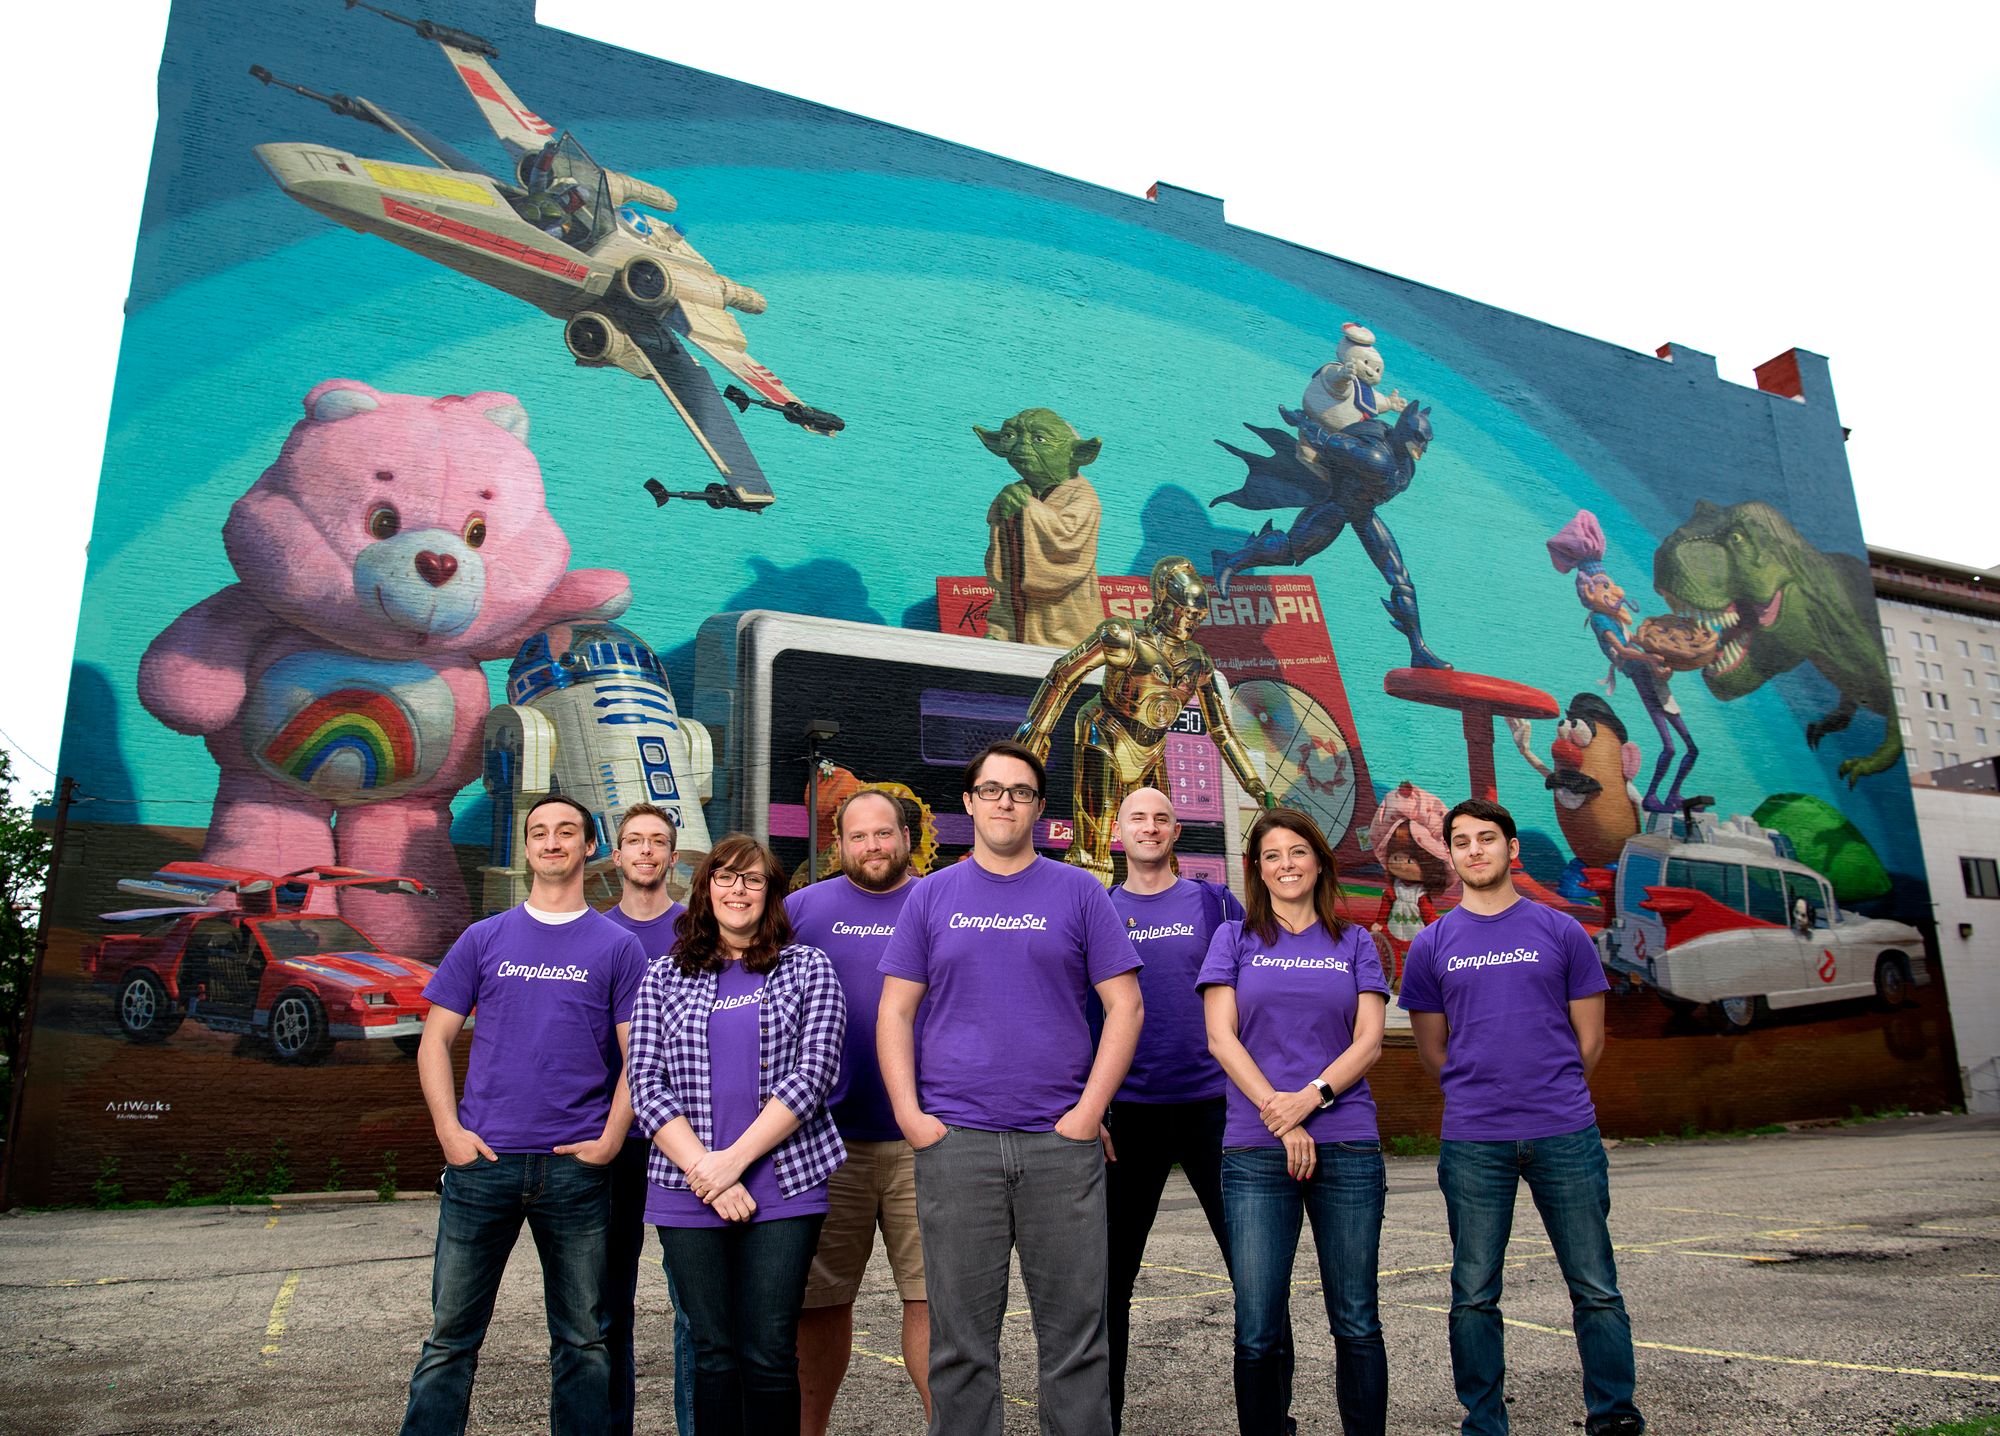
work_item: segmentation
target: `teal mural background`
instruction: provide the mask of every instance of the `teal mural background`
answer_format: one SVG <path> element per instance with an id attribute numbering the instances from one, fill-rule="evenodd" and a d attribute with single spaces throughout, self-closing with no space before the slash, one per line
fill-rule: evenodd
<path id="1" fill-rule="evenodd" d="M 753 411 L 741 424 L 778 497 L 762 515 L 653 504 L 642 483 L 697 489 L 714 474 L 655 388 L 617 372 L 578 369 L 556 320 L 383 241 L 343 230 L 284 196 L 253 157 L 256 143 L 313 140 L 371 158 L 417 163 L 394 138 L 250 79 L 252 63 L 312 88 L 368 95 L 498 170 L 505 159 L 433 44 L 333 0 L 176 2 L 160 75 L 160 124 L 117 374 L 59 767 L 80 782 L 18 1147 L 40 1200 L 80 1199 L 105 1155 L 122 1157 L 136 1196 L 189 1153 L 205 1164 L 287 1133 L 300 1169 L 338 1157 L 360 1174 L 392 1152 L 415 1174 L 436 1156 L 411 1069 L 377 1043 L 340 1045 L 337 1074 L 274 1067 L 193 1024 L 164 1046 L 128 1045 L 78 961 L 123 878 L 197 851 L 218 778 L 202 739 L 172 733 L 137 701 L 140 655 L 182 612 L 235 581 L 220 535 L 231 506 L 273 461 L 316 383 L 346 377 L 390 393 L 518 395 L 572 567 L 622 570 L 633 583 L 626 625 L 663 656 L 683 712 L 692 712 L 695 632 L 713 614 L 755 606 L 934 631 L 938 577 L 981 572 L 988 503 L 1011 476 L 971 431 L 1046 405 L 1104 446 L 1085 474 L 1103 502 L 1097 572 L 1144 575 L 1159 556 L 1237 549 L 1266 515 L 1208 505 L 1245 476 L 1218 439 L 1256 448 L 1245 423 L 1276 427 L 1350 320 L 1374 330 L 1391 388 L 1430 408 L 1435 437 L 1409 490 L 1382 508 L 1416 580 L 1428 642 L 1456 667 L 1532 684 L 1558 700 L 1600 691 L 1607 664 L 1543 544 L 1581 508 L 1595 511 L 1608 537 L 1606 564 L 1642 615 L 1664 611 L 1651 586 L 1655 547 L 1704 501 L 1771 503 L 1819 550 L 1866 558 L 1825 361 L 1799 355 L 1803 402 L 1721 382 L 1707 356 L 1677 345 L 1672 361 L 1631 352 L 1224 223 L 1221 202 L 1162 184 L 1155 199 L 1121 195 L 914 133 L 534 26 L 528 0 L 440 0 L 423 14 L 491 37 L 512 87 L 601 162 L 673 191 L 687 235 L 721 271 L 769 296 L 769 312 L 743 318 L 752 353 L 806 400 L 847 420 L 831 441 Z M 1615 1044 L 1597 1082 L 1607 1131 L 1674 1130 L 1955 1100 L 1957 1078 L 1937 986 L 1910 1012 L 1770 1026 L 1724 1050 L 1703 1030 L 1645 1028 L 1658 1042 Z M 1854 821 L 1896 881 L 1881 910 L 1915 922 L 1929 915 L 1906 772 L 1900 764 L 1849 789 L 1837 765 L 1877 749 L 1883 719 L 1868 713 L 1812 751 L 1803 728 L 1835 705 L 1832 685 L 1805 666 L 1725 705 L 1689 673 L 1672 685 L 1702 752 L 1688 789 L 1717 795 L 1719 814 L 1748 813 L 1777 792 L 1820 796 Z M 1452 802 L 1466 792 L 1466 750 L 1457 715 L 1388 698 L 1381 681 L 1409 652 L 1382 612 L 1383 580 L 1350 534 L 1300 569 L 1315 581 L 1367 764 L 1378 791 L 1408 780 Z M 1519 816 L 1530 866 L 1546 882 L 1568 855 L 1548 791 L 1497 731 L 1498 796 Z M 1379 1069 L 1385 1131 L 1436 1130 L 1435 1092 L 1400 1048 Z M 1393 167 L 1327 193 L 1355 228 L 1422 175 Z M 488 840 L 486 800 L 476 783 L 455 799 L 452 835 L 469 864 Z M 1651 771 L 1657 742 L 1628 684 L 1611 697 Z M 111 1125 L 108 1102 L 160 1099 L 174 1105 L 169 1121 Z M 865 717 L 867 694 L 844 693 L 830 705 Z M 506 663 L 487 663 L 490 694 L 502 702 Z"/>

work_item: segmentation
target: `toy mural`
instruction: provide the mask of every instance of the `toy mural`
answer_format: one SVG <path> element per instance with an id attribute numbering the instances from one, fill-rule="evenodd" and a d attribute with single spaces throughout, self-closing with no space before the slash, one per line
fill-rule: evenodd
<path id="1" fill-rule="evenodd" d="M 218 866 L 288 871 L 331 864 L 420 878 L 440 899 L 417 908 L 360 887 L 340 895 L 342 910 L 396 950 L 436 958 L 471 915 L 448 835 L 450 800 L 477 777 L 489 686 L 480 661 L 513 653 L 528 633 L 560 620 L 619 614 L 630 599 L 626 576 L 613 570 L 568 571 L 569 542 L 547 509 L 524 406 L 504 392 L 433 398 L 389 393 L 337 378 L 315 386 L 276 460 L 231 508 L 221 538 L 239 580 L 179 615 L 144 651 L 136 676 L 137 697 L 161 724 L 204 740 L 220 776 L 201 857 Z"/>
<path id="2" fill-rule="evenodd" d="M 987 450 L 1006 461 L 1019 477 L 997 493 L 986 517 L 990 531 L 985 567 L 994 594 L 986 632 L 993 639 L 1065 647 L 1081 642 L 1100 622 L 1096 561 L 1102 510 L 1097 493 L 1080 471 L 1100 455 L 1101 439 L 1084 439 L 1055 411 L 1034 407 L 1009 418 L 998 431 L 972 426 Z"/>
<path id="3" fill-rule="evenodd" d="M 1244 828 L 1266 800 L 1304 808 L 1338 850 L 1347 910 L 1396 955 L 1459 896 L 1442 856 L 1441 812 L 1470 792 L 1498 796 L 1522 825 L 1521 888 L 1579 918 L 1616 980 L 1599 1110 L 1608 1131 L 1652 1132 L 1957 1100 L 1948 1020 L 1920 930 L 1929 910 L 1827 365 L 1795 351 L 1796 394 L 1728 385 L 1692 350 L 1645 357 L 1225 224 L 1219 202 L 1167 185 L 1125 196 L 536 25 L 529 0 L 439 0 L 414 14 L 224 0 L 174 10 L 162 72 L 160 140 L 128 305 L 59 766 L 77 782 L 17 1135 L 22 1200 L 78 1200 L 108 1158 L 136 1197 L 284 1134 L 302 1180 L 390 1173 L 421 1185 L 436 1148 L 401 1045 L 421 1017 L 421 980 L 469 919 L 520 898 L 522 807 L 549 790 L 581 798 L 603 839 L 642 794 L 678 815 L 683 864 L 733 828 L 766 837 L 798 878 L 840 792 L 876 785 L 905 801 L 929 865 L 957 862 L 971 844 L 958 773 L 985 742 L 1023 732 L 1050 756 L 1041 850 L 1118 880 L 1109 816 L 1133 783 L 1163 783 L 1182 817 L 1181 871 L 1241 885 Z M 1386 1131 L 1422 1131 L 1435 1095 L 1396 1032 L 1374 1079 Z M 773 423 L 753 454 L 737 418 L 771 408 L 804 435 Z M 836 400 L 845 421 L 799 401 L 774 370 Z M 522 94 L 563 110 L 594 148 L 527 109 Z M 1734 1081 L 1721 1042 L 1757 1059 L 1758 1083 Z M 617 892 L 600 848 L 590 894 Z M 563 322 L 565 346 L 519 300 Z"/>

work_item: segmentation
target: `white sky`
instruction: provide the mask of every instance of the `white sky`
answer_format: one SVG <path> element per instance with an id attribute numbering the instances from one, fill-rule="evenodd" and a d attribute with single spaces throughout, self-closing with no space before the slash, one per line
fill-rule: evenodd
<path id="1" fill-rule="evenodd" d="M 1137 195 L 1157 178 L 1224 198 L 1229 221 L 1639 350 L 1671 341 L 1716 354 L 1723 379 L 1750 384 L 1754 365 L 1795 345 L 1830 356 L 1867 541 L 1983 567 L 2000 562 L 2000 470 L 1984 440 L 2000 373 L 1993 345 L 2000 295 L 1991 264 L 2000 215 L 2000 5 L 1967 3 L 1893 9 L 1863 3 L 1475 4 L 1140 6 L 1027 0 L 1001 5 L 770 0 L 755 6 L 540 0 L 542 23 L 856 112 Z M 4 392 L 12 436 L 0 522 L 0 593 L 20 624 L 0 687 L 0 728 L 20 774 L 45 789 L 56 753 L 121 318 L 152 141 L 164 0 L 127 0 L 102 10 L 35 5 L 9 17 L 11 52 L 27 57 L 0 94 L 0 118 L 17 138 L 11 221 L 0 238 L 17 302 Z M 394 0 L 388 8 L 451 22 L 452 0 Z M 367 73 L 327 73 L 326 87 L 366 91 Z M 560 121 L 554 99 L 530 100 Z"/>

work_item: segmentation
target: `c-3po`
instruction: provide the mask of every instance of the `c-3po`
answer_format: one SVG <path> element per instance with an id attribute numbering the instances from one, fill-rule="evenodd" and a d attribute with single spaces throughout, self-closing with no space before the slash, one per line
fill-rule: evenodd
<path id="1" fill-rule="evenodd" d="M 1108 619 L 1054 664 L 1037 691 L 1017 737 L 1046 761 L 1053 727 L 1080 682 L 1095 669 L 1103 668 L 1102 691 L 1083 705 L 1075 718 L 1073 810 L 1076 834 L 1065 860 L 1093 872 L 1107 888 L 1112 884 L 1111 848 L 1118 809 L 1127 795 L 1143 786 L 1168 790 L 1164 762 L 1166 739 L 1188 700 L 1197 699 L 1211 739 L 1247 794 L 1267 808 L 1276 803 L 1232 727 L 1211 658 L 1191 635 L 1209 616 L 1208 586 L 1187 557 L 1160 558 L 1151 572 L 1152 609 L 1142 621 Z"/>

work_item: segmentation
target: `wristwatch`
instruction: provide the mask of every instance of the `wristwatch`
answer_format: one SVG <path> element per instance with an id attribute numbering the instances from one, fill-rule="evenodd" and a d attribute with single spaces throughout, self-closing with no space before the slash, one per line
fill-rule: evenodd
<path id="1" fill-rule="evenodd" d="M 1331 1086 L 1321 1078 L 1314 1078 L 1310 1084 L 1312 1088 L 1316 1090 L 1319 1095 L 1318 1109 L 1323 1111 L 1333 1106 L 1337 1098 L 1337 1094 Z"/>

